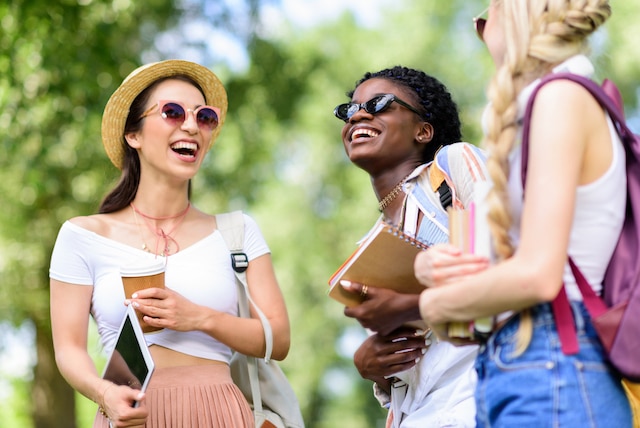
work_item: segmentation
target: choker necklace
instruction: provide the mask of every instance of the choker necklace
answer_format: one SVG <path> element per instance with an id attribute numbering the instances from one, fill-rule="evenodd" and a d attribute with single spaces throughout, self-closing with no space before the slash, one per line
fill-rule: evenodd
<path id="1" fill-rule="evenodd" d="M 378 202 L 379 211 L 381 212 L 390 205 L 390 204 L 398 195 L 402 189 L 402 185 L 404 184 L 411 174 L 409 174 L 394 186 L 394 188 L 383 198 Z"/>
<path id="2" fill-rule="evenodd" d="M 129 203 L 134 213 L 134 219 L 139 232 L 141 240 L 143 241 L 142 248 L 143 251 L 152 252 L 150 248 L 145 244 L 138 222 L 137 215 L 140 215 L 144 220 L 148 228 L 156 237 L 156 245 L 153 253 L 163 257 L 168 256 L 173 253 L 174 254 L 179 251 L 179 244 L 171 235 L 178 227 L 181 224 L 189 210 L 191 205 L 189 202 L 186 208 L 181 212 L 176 215 L 171 216 L 155 217 L 150 216 L 143 213 L 136 208 L 133 203 Z M 167 233 L 161 228 L 156 228 L 151 224 L 151 220 L 171 220 L 174 219 L 178 219 L 172 228 Z M 159 244 L 161 240 L 164 241 L 164 247 L 162 251 L 158 253 Z M 175 251 L 171 252 L 171 243 L 175 245 Z"/>

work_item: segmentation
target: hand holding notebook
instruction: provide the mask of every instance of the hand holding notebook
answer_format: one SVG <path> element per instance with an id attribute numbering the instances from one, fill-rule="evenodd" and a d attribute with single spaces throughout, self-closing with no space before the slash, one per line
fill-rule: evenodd
<path id="1" fill-rule="evenodd" d="M 416 240 L 393 226 L 386 223 L 380 222 L 367 236 L 334 274 L 329 279 L 329 296 L 347 306 L 355 306 L 362 302 L 363 296 L 346 291 L 340 284 L 340 280 L 347 280 L 371 286 L 391 289 L 400 293 L 409 293 L 418 294 L 425 289 L 415 278 L 413 266 L 414 260 L 417 254 L 427 248 L 427 245 Z"/>

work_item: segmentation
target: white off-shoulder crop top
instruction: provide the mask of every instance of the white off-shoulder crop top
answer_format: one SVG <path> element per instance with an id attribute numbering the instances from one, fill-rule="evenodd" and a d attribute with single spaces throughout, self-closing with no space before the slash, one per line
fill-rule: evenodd
<path id="1" fill-rule="evenodd" d="M 167 258 L 157 256 L 110 239 L 80 227 L 68 221 L 60 229 L 51 259 L 50 278 L 82 286 L 93 286 L 91 313 L 97 325 L 102 344 L 108 353 L 114 346 L 118 328 L 125 313 L 123 284 L 120 275 L 120 267 L 138 260 L 160 258 L 166 261 L 165 276 L 165 285 L 190 300 L 222 312 L 237 315 L 237 296 L 235 275 L 231 265 L 229 251 L 219 231 L 215 231 L 192 245 Z M 232 353 L 229 347 L 200 331 L 180 332 L 168 329 L 144 335 L 148 345 L 155 344 L 196 357 L 229 362 Z M 245 234 L 244 249 L 250 261 L 270 251 L 259 228 L 253 219 L 245 214 Z"/>

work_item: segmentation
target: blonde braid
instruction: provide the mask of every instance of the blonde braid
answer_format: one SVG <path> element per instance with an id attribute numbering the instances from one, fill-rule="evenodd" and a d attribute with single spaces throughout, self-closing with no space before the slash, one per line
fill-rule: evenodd
<path id="1" fill-rule="evenodd" d="M 512 218 L 509 208 L 509 200 L 507 190 L 507 185 L 509 174 L 508 156 L 513 146 L 516 131 L 514 109 L 517 105 L 510 72 L 507 66 L 502 66 L 490 86 L 488 94 L 491 104 L 486 116 L 487 132 L 485 137 L 484 144 L 490 154 L 486 164 L 493 186 L 487 197 L 489 226 L 491 231 L 498 259 L 503 260 L 509 258 L 513 253 L 513 247 L 509 235 L 512 222 Z"/>
<path id="2" fill-rule="evenodd" d="M 509 234 L 513 219 L 509 207 L 509 197 L 507 189 L 507 184 L 510 171 L 508 157 L 513 147 L 517 132 L 517 98 L 514 89 L 515 80 L 512 76 L 517 73 L 517 69 L 511 71 L 506 63 L 498 72 L 489 90 L 489 98 L 493 104 L 488 113 L 488 130 L 484 143 L 490 153 L 487 163 L 487 169 L 493 183 L 492 189 L 487 197 L 489 226 L 492 234 L 495 251 L 499 261 L 513 256 L 514 250 Z M 518 330 L 516 348 L 514 353 L 516 356 L 522 354 L 530 343 L 533 331 L 532 317 L 528 310 L 524 310 L 521 315 L 521 322 Z"/>
<path id="3" fill-rule="evenodd" d="M 554 64 L 559 63 L 576 54 L 584 53 L 588 47 L 588 37 L 600 27 L 611 15 L 612 11 L 608 0 L 550 0 L 536 2 L 546 6 L 536 16 L 536 26 L 532 34 L 531 43 L 528 54 L 533 57 L 547 63 Z"/>
<path id="4" fill-rule="evenodd" d="M 498 260 L 507 259 L 513 255 L 514 249 L 508 233 L 512 225 L 507 188 L 509 173 L 508 156 L 514 146 L 517 133 L 517 95 L 524 86 L 547 72 L 555 65 L 575 55 L 585 51 L 587 37 L 606 21 L 612 12 L 608 0 L 510 0 L 500 2 L 500 10 L 506 44 L 504 63 L 490 84 L 488 95 L 491 105 L 487 113 L 487 132 L 484 143 L 490 154 L 487 164 L 488 171 L 493 182 L 493 188 L 487 199 L 489 208 L 488 219 Z M 522 354 L 530 343 L 533 330 L 532 316 L 529 310 L 522 311 L 515 352 L 516 356 Z"/>

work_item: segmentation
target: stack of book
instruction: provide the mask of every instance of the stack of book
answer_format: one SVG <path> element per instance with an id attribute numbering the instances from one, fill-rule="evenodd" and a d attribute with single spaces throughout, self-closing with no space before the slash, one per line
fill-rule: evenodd
<path id="1" fill-rule="evenodd" d="M 489 188 L 487 183 L 476 184 L 474 191 L 474 201 L 465 209 L 448 208 L 449 226 L 449 243 L 456 246 L 463 252 L 483 255 L 491 258 L 491 238 L 487 220 L 487 206 L 485 201 Z M 488 317 L 468 322 L 454 322 L 449 324 L 448 329 L 449 337 L 465 340 L 473 340 L 475 333 L 490 333 L 493 327 L 493 317 Z"/>

